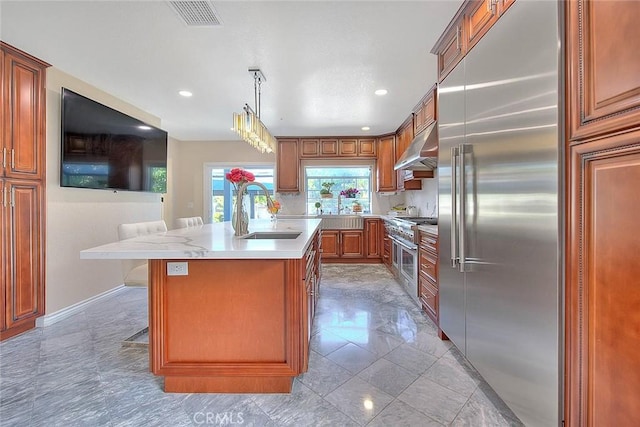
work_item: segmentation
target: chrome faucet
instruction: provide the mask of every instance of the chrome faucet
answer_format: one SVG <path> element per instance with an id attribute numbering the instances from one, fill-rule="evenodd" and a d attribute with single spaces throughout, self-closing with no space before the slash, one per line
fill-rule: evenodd
<path id="1" fill-rule="evenodd" d="M 269 194 L 268 190 L 265 185 L 259 182 L 246 182 L 241 184 L 238 188 L 236 199 L 236 206 L 235 231 L 234 236 L 242 236 L 248 234 L 248 222 L 244 222 L 244 216 L 242 200 L 242 196 L 248 186 L 252 185 L 256 185 L 262 188 L 267 200 L 267 206 L 269 210 L 273 209 L 274 203 Z"/>
<path id="2" fill-rule="evenodd" d="M 337 213 L 338 215 L 341 214 L 343 208 L 341 206 L 341 197 L 342 197 L 339 193 L 338 197 L 337 206 Z"/>

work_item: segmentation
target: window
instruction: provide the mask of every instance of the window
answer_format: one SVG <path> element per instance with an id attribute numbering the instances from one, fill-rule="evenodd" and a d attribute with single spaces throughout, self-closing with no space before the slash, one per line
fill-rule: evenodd
<path id="1" fill-rule="evenodd" d="M 214 168 L 210 168 L 211 186 L 211 213 L 210 222 L 222 222 L 231 220 L 231 216 L 232 206 L 235 201 L 235 196 L 233 193 L 233 185 L 225 179 L 225 174 L 232 168 Z M 247 190 L 249 197 L 250 204 L 249 215 L 251 219 L 260 218 L 270 218 L 267 208 L 266 198 L 261 188 L 256 186 L 249 186 Z M 273 168 L 243 168 L 255 174 L 255 180 L 265 185 L 269 191 L 270 195 L 274 196 L 274 179 Z"/>
<path id="2" fill-rule="evenodd" d="M 306 198 L 307 212 L 314 215 L 320 210 L 325 214 L 348 214 L 354 212 L 354 203 L 360 204 L 363 213 L 371 212 L 371 180 L 372 172 L 370 166 L 316 167 L 305 167 Z M 358 192 L 356 199 L 347 199 L 343 196 L 339 197 L 340 192 L 349 188 L 356 188 Z M 323 189 L 322 183 L 333 183 L 331 189 L 332 197 L 323 197 L 320 191 Z M 320 203 L 320 208 L 316 208 L 316 203 Z"/>

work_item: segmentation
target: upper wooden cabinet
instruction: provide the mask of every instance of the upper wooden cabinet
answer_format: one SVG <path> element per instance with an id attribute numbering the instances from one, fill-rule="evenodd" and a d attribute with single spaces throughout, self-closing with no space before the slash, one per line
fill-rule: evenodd
<path id="1" fill-rule="evenodd" d="M 567 56 L 567 81 L 570 82 L 568 103 L 570 104 L 569 125 L 570 140 L 575 140 L 630 128 L 640 124 L 640 56 L 637 50 L 637 42 L 640 38 L 640 7 L 636 1 L 570 1 L 565 3 L 567 22 L 566 30 Z"/>
<path id="2" fill-rule="evenodd" d="M 369 139 L 358 139 L 358 157 L 371 157 L 375 158 L 377 154 L 377 146 L 376 141 L 373 137 Z"/>
<path id="3" fill-rule="evenodd" d="M 304 158 L 305 157 L 317 157 L 320 151 L 319 146 L 319 139 L 300 139 L 300 157 Z"/>
<path id="4" fill-rule="evenodd" d="M 299 163 L 298 146 L 299 142 L 298 139 L 278 139 L 277 164 L 276 163 L 277 177 L 277 184 L 276 191 L 280 193 L 298 193 L 300 190 L 299 176 L 300 170 Z"/>
<path id="5" fill-rule="evenodd" d="M 416 135 L 437 119 L 436 114 L 436 85 L 434 85 L 427 93 L 420 102 L 414 109 L 414 134 Z"/>
<path id="6" fill-rule="evenodd" d="M 408 147 L 410 144 L 414 136 L 414 129 L 413 114 L 411 114 L 399 128 L 396 133 L 396 137 L 395 160 L 397 161 Z"/>
<path id="7" fill-rule="evenodd" d="M 338 156 L 339 152 L 338 141 L 337 139 L 320 139 L 319 142 L 320 153 L 319 153 L 321 157 L 333 157 Z"/>
<path id="8" fill-rule="evenodd" d="M 444 33 L 436 43 L 430 53 L 437 55 L 437 61 L 438 81 L 441 82 L 448 74 L 460 61 L 467 52 L 464 20 L 464 16 L 459 12 L 447 28 Z"/>
<path id="9" fill-rule="evenodd" d="M 394 169 L 395 161 L 395 135 L 387 135 L 389 136 L 381 137 L 378 141 L 378 153 L 376 165 L 377 175 L 377 192 L 393 192 L 397 190 L 396 183 L 396 173 Z"/>
<path id="10" fill-rule="evenodd" d="M 446 29 L 436 43 L 430 53 L 437 55 L 438 77 L 440 83 L 466 54 L 497 21 L 515 0 L 465 0 Z"/>
<path id="11" fill-rule="evenodd" d="M 341 139 L 339 142 L 339 155 L 345 157 L 354 157 L 358 155 L 357 139 Z"/>
<path id="12" fill-rule="evenodd" d="M 46 69 L 49 65 L 0 41 L 0 47 L 2 67 L 2 129 L 2 134 L 0 146 L 3 169 L 3 175 L 9 178 L 36 179 L 44 179 L 45 147 L 45 75 Z"/>
<path id="13" fill-rule="evenodd" d="M 466 18 L 466 26 L 468 31 L 466 33 L 467 50 L 471 49 L 497 20 L 499 15 L 498 4 L 498 0 L 474 0 L 469 2 L 465 12 Z"/>
<path id="14" fill-rule="evenodd" d="M 300 158 L 334 158 L 351 157 L 376 158 L 376 148 L 375 139 L 371 138 L 364 139 L 352 138 L 333 138 L 329 139 L 313 138 L 300 139 Z"/>

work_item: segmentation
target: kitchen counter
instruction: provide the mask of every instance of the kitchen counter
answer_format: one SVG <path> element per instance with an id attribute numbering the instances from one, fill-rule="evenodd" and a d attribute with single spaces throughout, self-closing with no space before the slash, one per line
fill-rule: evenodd
<path id="1" fill-rule="evenodd" d="M 249 221 L 249 232 L 266 231 L 297 231 L 301 233 L 296 239 L 268 240 L 243 239 L 235 236 L 230 223 L 220 223 L 169 231 L 108 244 L 82 251 L 81 259 L 149 259 L 149 347 L 150 369 L 153 374 L 164 377 L 164 390 L 168 392 L 189 393 L 289 393 L 294 378 L 308 369 L 310 333 L 320 280 L 320 219 L 279 220 L 275 222 L 264 220 Z"/>
<path id="2" fill-rule="evenodd" d="M 418 230 L 426 232 L 437 236 L 438 234 L 438 226 L 436 225 L 419 225 L 418 228 Z"/>
<path id="3" fill-rule="evenodd" d="M 230 222 L 207 224 L 197 227 L 170 230 L 166 232 L 129 239 L 80 251 L 80 259 L 182 259 L 193 258 L 216 259 L 279 259 L 302 258 L 315 232 L 321 224 L 321 219 L 278 219 L 275 223 L 268 220 L 250 220 L 249 225 L 249 232 L 270 231 L 301 231 L 300 237 L 293 239 L 244 239 L 236 237 Z"/>

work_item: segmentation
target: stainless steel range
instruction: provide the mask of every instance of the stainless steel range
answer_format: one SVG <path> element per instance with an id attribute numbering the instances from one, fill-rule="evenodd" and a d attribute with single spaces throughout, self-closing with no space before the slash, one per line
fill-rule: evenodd
<path id="1" fill-rule="evenodd" d="M 384 219 L 385 227 L 392 242 L 392 260 L 397 279 L 413 300 L 420 306 L 418 290 L 418 226 L 426 224 L 433 225 L 437 224 L 437 218 L 425 217 L 389 217 Z"/>

